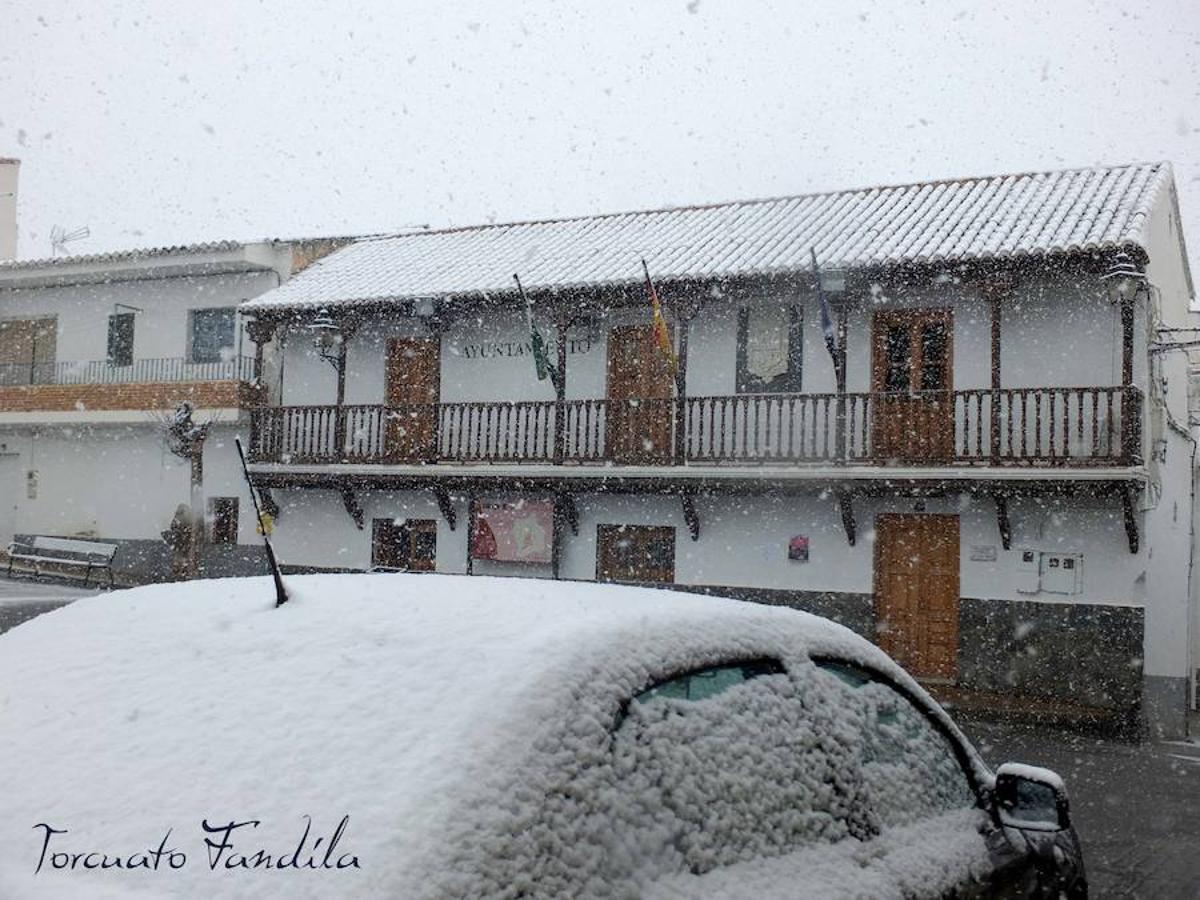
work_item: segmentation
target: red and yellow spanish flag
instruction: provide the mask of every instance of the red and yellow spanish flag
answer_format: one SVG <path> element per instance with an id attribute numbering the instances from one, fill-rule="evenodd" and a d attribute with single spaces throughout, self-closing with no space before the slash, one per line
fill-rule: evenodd
<path id="1" fill-rule="evenodd" d="M 676 375 L 678 367 L 678 360 L 663 312 L 648 270 L 645 260 L 642 260 L 646 284 L 652 308 L 653 335 L 655 343 L 664 357 L 668 370 L 672 376 Z"/>

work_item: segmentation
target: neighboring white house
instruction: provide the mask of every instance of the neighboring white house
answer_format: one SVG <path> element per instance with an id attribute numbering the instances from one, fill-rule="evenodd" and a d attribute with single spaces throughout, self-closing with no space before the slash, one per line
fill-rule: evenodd
<path id="1" fill-rule="evenodd" d="M 19 167 L 19 160 L 0 157 L 0 261 L 15 258 L 17 243 L 17 222 L 16 215 Z"/>
<path id="2" fill-rule="evenodd" d="M 116 541 L 120 546 L 115 567 L 141 580 L 163 574 L 168 554 L 161 537 L 178 506 L 189 502 L 189 463 L 170 454 L 163 433 L 163 417 L 183 399 L 195 405 L 197 421 L 214 423 L 204 450 L 204 489 L 210 551 L 218 572 L 244 571 L 257 562 L 257 550 L 236 545 L 256 542 L 254 523 L 233 442 L 236 433 L 248 434 L 247 407 L 258 402 L 251 343 L 236 314 L 238 304 L 284 283 L 293 272 L 336 243 L 271 241 L 245 244 L 229 242 L 92 255 L 0 263 L 0 550 L 16 535 L 86 536 Z"/>
<path id="3" fill-rule="evenodd" d="M 1193 657 L 1190 608 L 1191 460 L 1184 353 L 1157 352 L 1161 327 L 1188 327 L 1192 288 L 1168 163 L 930 183 L 679 209 L 409 234 L 353 243 L 241 308 L 271 339 L 278 360 L 267 367 L 272 406 L 254 413 L 253 477 L 280 508 L 275 542 L 284 564 L 316 568 L 392 568 L 658 583 L 816 610 L 873 637 L 918 676 L 983 692 L 1011 692 L 1141 717 L 1162 735 L 1182 733 Z M 514 273 L 519 274 L 562 381 L 539 380 Z M 678 364 L 675 378 L 654 336 L 641 258 L 660 295 Z"/>

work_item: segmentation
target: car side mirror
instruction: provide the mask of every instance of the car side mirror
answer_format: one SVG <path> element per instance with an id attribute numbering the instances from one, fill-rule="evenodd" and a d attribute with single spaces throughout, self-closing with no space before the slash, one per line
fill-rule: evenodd
<path id="1" fill-rule="evenodd" d="M 994 793 L 995 807 L 1001 824 L 1026 830 L 1047 831 L 1060 831 L 1070 827 L 1069 801 L 1064 783 L 1056 773 L 1048 769 L 1014 763 L 1006 763 L 997 768 Z"/>

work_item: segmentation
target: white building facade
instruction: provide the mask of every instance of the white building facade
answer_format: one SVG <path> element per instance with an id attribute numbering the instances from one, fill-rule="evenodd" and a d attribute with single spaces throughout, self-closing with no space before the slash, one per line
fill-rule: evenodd
<path id="1" fill-rule="evenodd" d="M 278 510 L 276 547 L 285 565 L 322 569 L 386 568 L 652 583 L 810 609 L 867 634 L 929 683 L 1095 710 L 1169 734 L 1181 734 L 1196 657 L 1191 596 L 1192 466 L 1185 356 L 1159 348 L 1161 329 L 1189 327 L 1192 291 L 1170 167 L 1162 164 L 939 183 L 688 209 L 405 235 L 351 244 L 241 308 L 262 333 L 267 406 L 252 413 L 252 476 Z M 529 325 L 512 273 L 519 274 L 557 377 L 538 381 Z M 669 326 L 670 354 L 656 338 L 640 260 L 645 258 Z"/>
<path id="2" fill-rule="evenodd" d="M 172 454 L 164 437 L 164 418 L 183 400 L 193 404 L 196 422 L 211 424 L 203 458 L 205 531 L 215 572 L 260 570 L 254 520 L 233 439 L 248 433 L 249 409 L 258 404 L 252 345 L 237 314 L 237 305 L 285 282 L 321 244 L 221 243 L 89 256 L 0 263 L 0 550 L 18 535 L 95 538 L 119 544 L 115 567 L 119 574 L 137 581 L 165 576 L 169 554 L 161 536 L 181 504 L 190 504 L 190 463 Z"/>

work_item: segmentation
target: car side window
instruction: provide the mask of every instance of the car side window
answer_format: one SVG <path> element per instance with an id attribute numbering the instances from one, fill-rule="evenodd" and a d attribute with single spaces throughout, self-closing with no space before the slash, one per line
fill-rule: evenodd
<path id="1" fill-rule="evenodd" d="M 622 823 L 620 838 L 637 858 L 652 858 L 666 870 L 699 873 L 741 861 L 781 855 L 801 847 L 869 836 L 875 832 L 860 783 L 851 775 L 855 752 L 851 744 L 826 740 L 834 710 L 824 705 L 810 707 L 795 681 L 777 660 L 753 660 L 706 667 L 669 678 L 632 697 L 625 716 L 614 733 L 613 751 L 622 807 L 613 816 Z"/>
<path id="2" fill-rule="evenodd" d="M 976 795 L 950 740 L 912 700 L 866 669 L 839 660 L 815 660 L 819 676 L 835 696 L 859 734 L 860 763 L 871 810 L 884 828 L 905 825 L 949 811 L 978 805 Z"/>
<path id="3" fill-rule="evenodd" d="M 713 697 L 734 686 L 764 675 L 781 674 L 785 671 L 781 664 L 775 660 L 763 659 L 710 667 L 696 670 L 663 681 L 634 696 L 633 702 L 643 704 L 659 699 L 673 699 L 697 701 Z"/>

